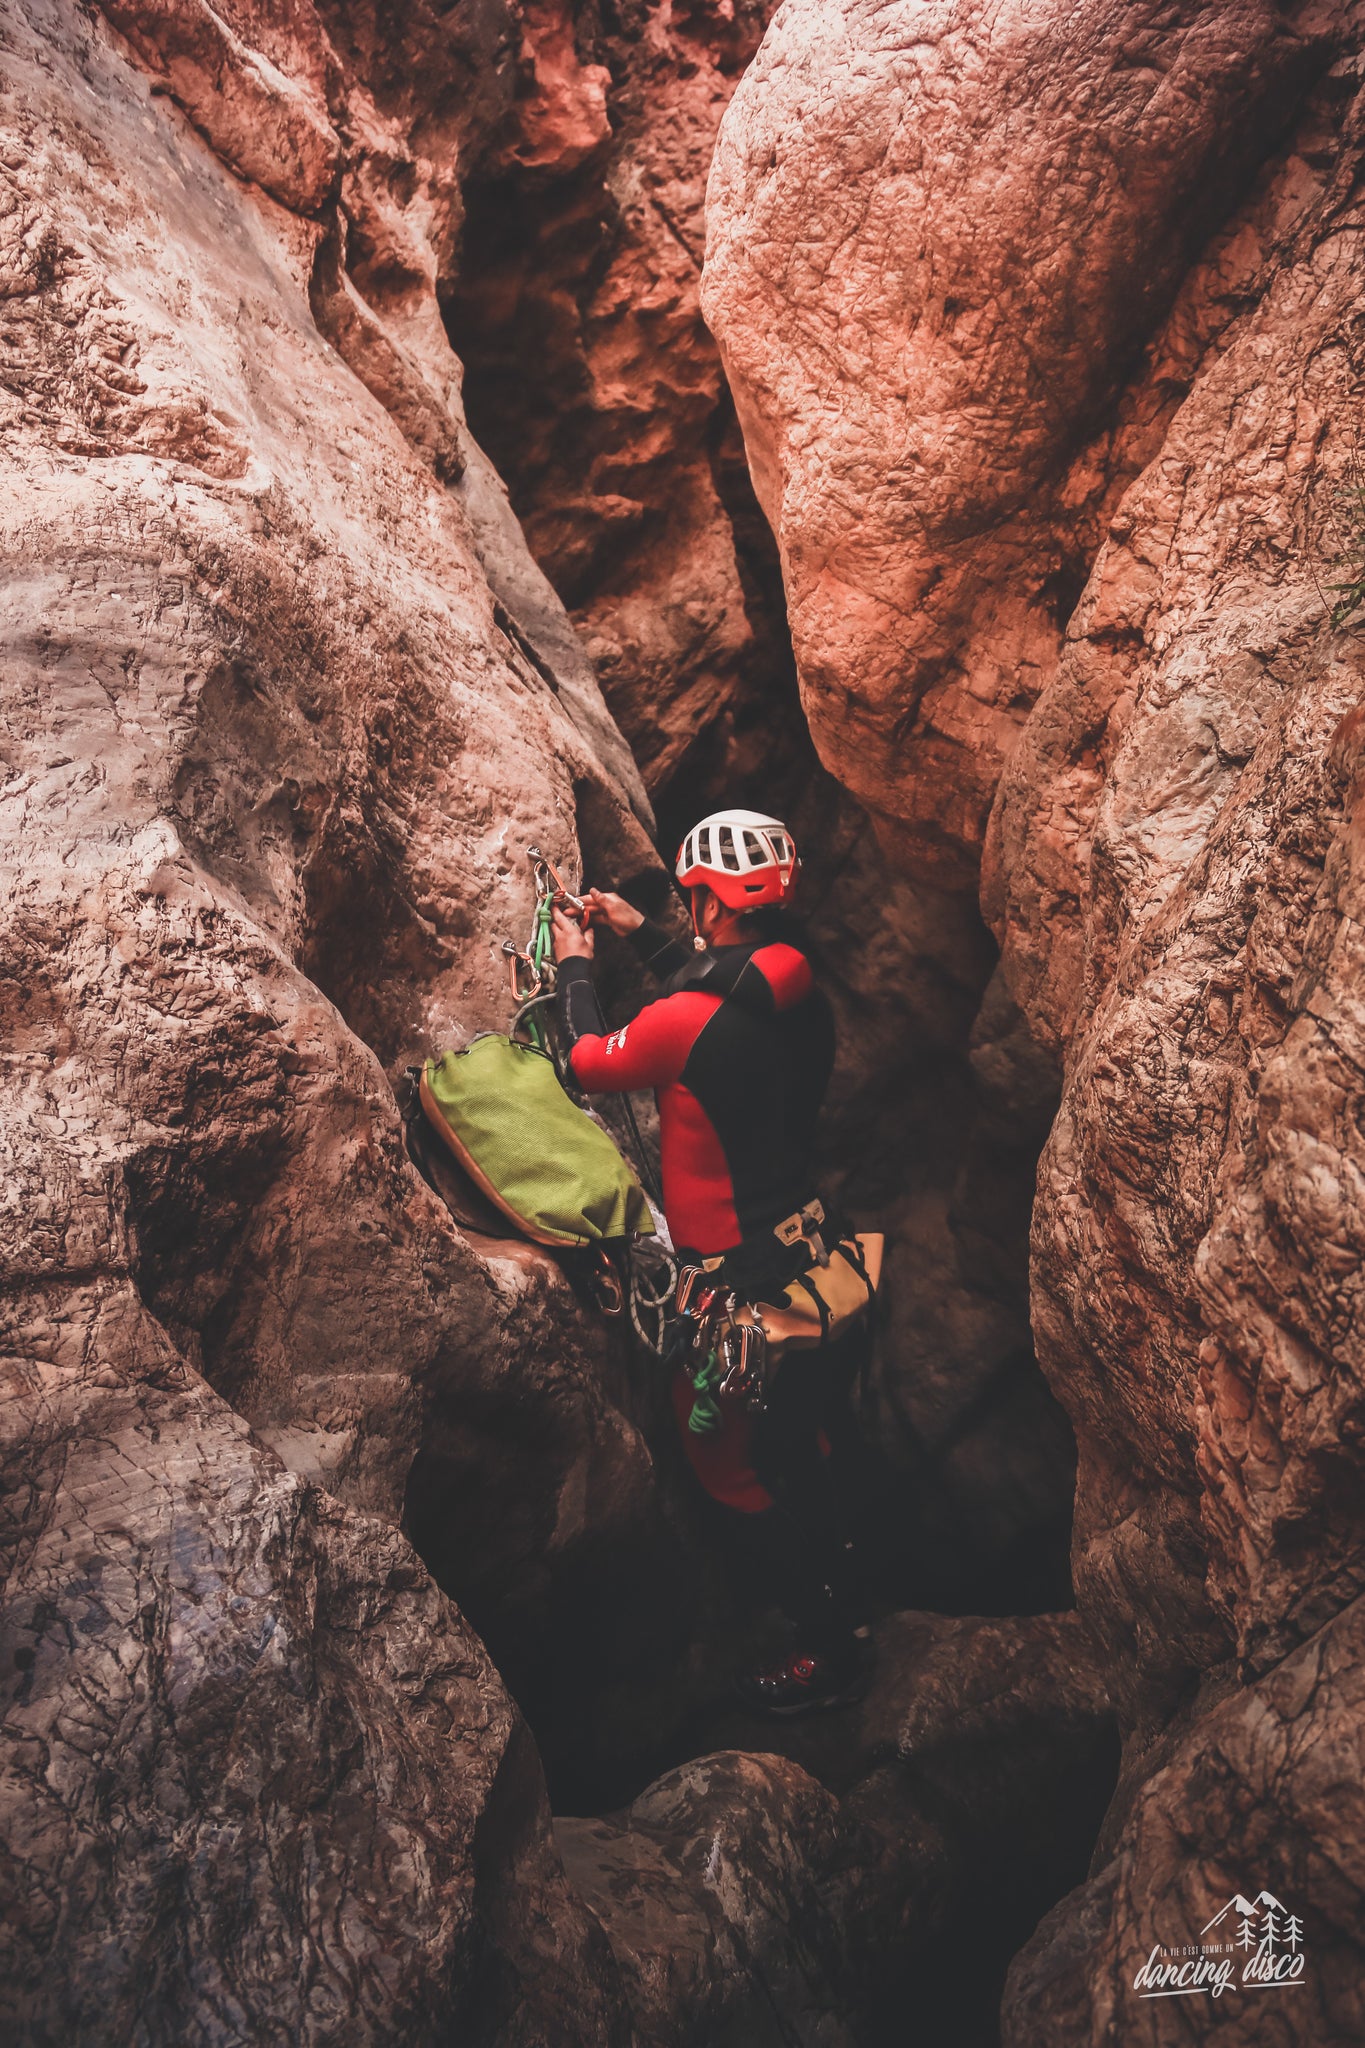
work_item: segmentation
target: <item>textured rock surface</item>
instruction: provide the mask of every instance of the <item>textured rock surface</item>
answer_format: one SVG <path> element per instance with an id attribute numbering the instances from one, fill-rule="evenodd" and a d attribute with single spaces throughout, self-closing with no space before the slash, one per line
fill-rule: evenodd
<path id="1" fill-rule="evenodd" d="M 891 7 L 787 0 L 731 107 L 714 164 L 703 301 L 736 396 L 755 484 L 780 543 L 803 700 L 822 758 L 922 864 L 961 873 L 978 850 L 999 768 L 1055 659 L 1119 455 L 1108 418 L 1117 388 L 1198 245 L 1324 55 L 1296 11 L 1238 0 L 1177 10 L 1154 4 L 987 8 L 966 0 Z"/>
<path id="2" fill-rule="evenodd" d="M 1005 957 L 978 1029 L 978 1055 L 1009 1088 L 1061 1061 L 1063 1100 L 1039 1171 L 1032 1308 L 1042 1364 L 1080 1442 L 1074 1570 L 1081 1609 L 1108 1659 L 1126 1738 L 1124 1772 L 1089 1887 L 1050 1916 L 1015 1977 L 1007 2008 L 1015 2041 L 1250 2038 L 1336 2042 L 1359 2030 L 1355 1920 L 1361 1832 L 1353 1784 L 1356 1602 L 1362 1584 L 1358 1004 L 1356 869 L 1362 645 L 1327 622 L 1333 555 L 1354 540 L 1339 490 L 1359 479 L 1359 9 L 1165 8 L 1160 75 L 1142 54 L 1157 12 L 1140 6 L 1032 14 L 974 6 L 825 10 L 787 5 L 731 107 L 713 174 L 705 302 L 733 373 L 759 490 L 781 538 L 803 689 L 823 756 L 884 819 L 884 837 L 914 874 L 970 858 L 1006 759 L 989 831 L 983 901 Z M 1131 1979 L 1156 1941 L 1192 1940 L 1231 1889 L 1266 1886 L 1306 1916 L 1317 1988 L 1285 2014 L 1136 1998 Z M 1161 142 L 1172 107 L 1192 94 L 1179 150 Z M 1143 292 L 1119 284 L 1114 261 L 1142 264 Z M 979 223 L 969 245 L 952 241 L 960 207 Z M 1179 199 L 1199 163 L 1200 205 Z M 916 114 L 896 121 L 895 78 Z M 936 205 L 913 234 L 931 178 Z"/>
<path id="3" fill-rule="evenodd" d="M 800 733 L 755 747 L 789 690 L 780 616 L 698 300 L 699 194 L 711 137 L 769 10 L 462 6 L 111 1 L 99 13 L 40 1 L 0 13 L 0 416 L 4 488 L 4 1144 L 6 2017 L 34 2038 L 545 2041 L 896 2040 L 906 2012 L 987 2041 L 995 1982 L 1044 1901 L 1094 1869 L 1028 1943 L 1006 2001 L 1013 2042 L 1199 2039 L 1229 2008 L 1135 1999 L 1131 1977 L 1154 1943 L 1189 1940 L 1232 1888 L 1268 1887 L 1305 1914 L 1310 1967 L 1297 2007 L 1231 2021 L 1325 2044 L 1360 2033 L 1360 1125 L 1361 641 L 1324 623 L 1360 456 L 1358 18 L 1351 6 L 784 6 L 724 125 L 706 287 L 783 557 L 815 739 L 878 828 L 816 771 Z M 821 856 L 815 929 L 849 1046 L 830 1113 L 830 1171 L 893 1227 L 892 1310 L 872 1396 L 938 1551 L 1022 1601 L 1046 1585 L 1069 1441 L 1027 1373 L 1022 1224 L 1043 1132 L 1031 1305 L 1048 1375 L 1079 1439 L 1075 1615 L 995 1622 L 894 1617 L 868 1703 L 743 1757 L 755 1726 L 713 1711 L 690 1731 L 712 1749 L 606 1819 L 563 1822 L 564 1880 L 522 1702 L 562 1783 L 634 1771 L 714 1675 L 687 1642 L 699 1585 L 641 1435 L 649 1406 L 556 1270 L 528 1247 L 467 1238 L 405 1162 L 389 1080 L 409 1055 L 504 1018 L 500 937 L 527 918 L 526 840 L 657 890 L 644 787 L 544 567 L 570 599 L 665 812 L 730 785 L 780 803 Z M 466 336 L 539 561 L 465 421 L 442 309 Z"/>
<path id="4" fill-rule="evenodd" d="M 542 8 L 536 12 L 578 74 L 608 81 L 596 135 L 567 125 L 557 148 L 544 129 L 546 96 L 529 81 L 468 186 L 463 258 L 449 306 L 452 335 L 466 367 L 469 415 L 508 482 L 532 550 L 572 613 L 669 831 L 681 835 L 696 787 L 744 777 L 776 756 L 807 756 L 799 719 L 790 716 L 790 660 L 771 539 L 753 503 L 728 393 L 698 305 L 705 185 L 717 124 L 773 10 L 773 0 L 682 7 L 641 0 L 622 8 Z"/>
<path id="5" fill-rule="evenodd" d="M 1007 1963 L 1036 1920 L 1039 1898 L 1056 1897 L 1082 1870 L 1113 1781 L 1116 1745 L 1102 1669 L 1078 1617 L 1069 1615 L 995 1621 L 905 1612 L 879 1623 L 874 1681 L 863 1705 L 826 1716 L 763 1726 L 734 1709 L 699 1721 L 694 1738 L 725 1752 L 665 1778 L 630 1809 L 605 1821 L 556 1823 L 568 1868 L 613 1941 L 642 2036 L 670 2043 L 730 2037 L 680 2031 L 671 1991 L 656 1962 L 661 1943 L 657 1892 L 629 1875 L 635 1831 L 666 1823 L 661 1852 L 699 1903 L 697 1949 L 711 1950 L 735 1908 L 706 1889 L 708 1856 L 745 1870 L 751 1886 L 780 1863 L 752 1806 L 753 1764 L 780 1772 L 774 1789 L 797 1860 L 784 1882 L 794 1907 L 785 1937 L 757 1922 L 772 1967 L 836 1987 L 840 2013 L 855 2015 L 855 2038 L 873 2048 L 904 2042 L 907 2011 L 928 2040 L 991 2041 Z M 809 1993 L 784 2009 L 804 2016 L 800 2040 L 822 2041 L 819 2001 Z M 727 1753 L 758 1738 L 775 1756 L 737 1760 Z M 799 1789 L 802 1775 L 824 1790 L 824 1805 Z M 751 1998 L 752 1953 L 736 1989 Z"/>
<path id="6" fill-rule="evenodd" d="M 622 1814 L 605 1819 L 558 1821 L 554 1832 L 570 1878 L 597 1914 L 616 1954 L 640 2042 L 651 2048 L 783 2048 L 794 2041 L 806 2048 L 848 2048 L 850 1993 L 837 1895 L 829 1883 L 839 1832 L 837 1799 L 798 1766 L 775 1756 L 728 1752 L 702 1758 L 656 1781 Z"/>
<path id="7" fill-rule="evenodd" d="M 541 1771 L 528 1735 L 481 1646 L 393 1528 L 353 1510 L 285 1471 L 174 1351 L 128 1286 L 92 1280 L 79 1293 L 30 1304 L 31 1326 L 5 1330 L 5 1548 L 14 1554 L 0 1635 L 4 1664 L 4 1932 L 0 2003 L 11 2039 L 33 2042 L 333 2041 L 447 2040 L 452 2008 L 477 2040 L 624 2040 L 610 1961 L 595 1925 L 574 1900 L 550 1843 Z"/>
<path id="8" fill-rule="evenodd" d="M 584 665 L 556 667 L 554 635 L 572 639 L 461 429 L 431 281 L 449 225 L 412 136 L 422 111 L 342 102 L 319 16 L 111 8 L 127 44 L 97 17 L 56 5 L 6 11 L 0 124 L 0 392 L 4 477 L 5 1348 L 17 1395 L 7 1414 L 6 1505 L 15 1522 L 7 1598 L 11 2020 L 37 2039 L 91 2038 L 94 2011 L 149 2039 L 334 2039 L 338 2010 L 353 2008 L 356 2039 L 433 2038 L 453 2020 L 490 2039 L 597 2039 L 615 2026 L 609 1959 L 557 1874 L 535 1751 L 480 1646 L 396 1532 L 408 1469 L 428 1424 L 475 1411 L 506 1453 L 467 1475 L 481 1548 L 451 1566 L 485 1596 L 485 1627 L 565 1591 L 585 1537 L 649 1556 L 648 1454 L 601 1385 L 602 1347 L 544 1260 L 476 1253 L 408 1167 L 383 1061 L 503 1019 L 501 933 L 524 930 L 530 899 L 521 848 L 534 835 L 640 871 L 655 858 L 629 803 L 639 786 Z M 339 239 L 362 219 L 371 263 L 388 233 L 391 329 L 339 265 Z M 529 1555 L 520 1436 L 536 1411 L 543 1542 Z M 400 229 L 416 252 L 398 290 Z"/>
<path id="9" fill-rule="evenodd" d="M 1006 2000 L 1005 2048 L 1041 2048 L 1056 2041 L 1173 2044 L 1201 2038 L 1274 2048 L 1355 2041 L 1365 2028 L 1362 1927 L 1365 1923 L 1365 1815 L 1361 1801 L 1364 1649 L 1361 1602 L 1355 1602 L 1267 1676 L 1209 1714 L 1140 1793 L 1112 1864 L 1047 1917 L 1012 1969 Z M 1190 1945 L 1235 1893 L 1256 1897 L 1264 1888 L 1301 1922 L 1302 1980 L 1282 1986 L 1273 2000 L 1230 1984 L 1211 2019 L 1204 2000 L 1134 1997 L 1133 1978 L 1159 1943 L 1172 1950 Z M 1246 1954 L 1233 1942 L 1238 1966 Z"/>

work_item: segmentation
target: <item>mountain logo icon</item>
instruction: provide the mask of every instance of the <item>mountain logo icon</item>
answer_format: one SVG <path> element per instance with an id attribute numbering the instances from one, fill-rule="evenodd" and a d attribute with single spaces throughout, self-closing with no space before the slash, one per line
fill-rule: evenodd
<path id="1" fill-rule="evenodd" d="M 1298 1914 L 1267 1888 L 1261 1888 L 1253 1900 L 1242 1890 L 1235 1891 L 1201 1929 L 1199 1935 L 1181 1942 L 1155 1944 L 1133 1978 L 1131 1987 L 1144 1998 L 1208 1996 L 1216 2000 L 1228 1993 L 1297 1988 L 1305 1981 L 1304 1923 Z"/>
<path id="2" fill-rule="evenodd" d="M 1234 1894 L 1220 1910 L 1205 1926 L 1201 1931 L 1202 1935 L 1207 1935 L 1221 1926 L 1229 1916 L 1235 1914 L 1244 1918 L 1254 1919 L 1257 1914 L 1259 1901 L 1254 1905 L 1239 1892 Z M 1263 1891 L 1259 1896 L 1264 1899 L 1269 1899 L 1271 1895 Z"/>

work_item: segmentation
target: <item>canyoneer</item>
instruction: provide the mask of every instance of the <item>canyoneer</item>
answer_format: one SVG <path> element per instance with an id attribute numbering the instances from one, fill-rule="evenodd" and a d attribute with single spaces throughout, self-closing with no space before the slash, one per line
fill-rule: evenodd
<path id="1" fill-rule="evenodd" d="M 553 926 L 563 1048 L 576 1083 L 587 1093 L 653 1089 L 659 1110 L 664 1211 L 680 1260 L 678 1299 L 685 1358 L 673 1381 L 675 1408 L 688 1458 L 742 1564 L 793 1625 L 794 1647 L 777 1665 L 742 1676 L 737 1690 L 749 1708 L 779 1716 L 846 1703 L 865 1691 L 871 1647 L 855 1630 L 848 1486 L 858 1484 L 858 1441 L 852 1401 L 880 1265 L 881 1241 L 844 1232 L 826 1213 L 815 1186 L 815 1129 L 835 1056 L 833 1020 L 787 906 L 798 868 L 794 842 L 780 820 L 736 808 L 713 814 L 689 831 L 677 858 L 676 875 L 690 902 L 694 939 L 691 951 L 615 893 L 592 889 L 579 910 L 556 909 Z M 667 990 L 620 1029 L 607 1032 L 591 978 L 594 924 L 622 936 Z"/>

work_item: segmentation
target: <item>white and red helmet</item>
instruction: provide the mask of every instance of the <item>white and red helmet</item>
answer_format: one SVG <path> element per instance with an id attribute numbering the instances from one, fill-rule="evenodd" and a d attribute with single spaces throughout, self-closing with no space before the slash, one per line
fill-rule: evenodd
<path id="1" fill-rule="evenodd" d="M 682 843 L 676 863 L 676 877 L 684 889 L 707 885 L 728 908 L 741 911 L 783 902 L 790 893 L 798 865 L 795 846 L 784 824 L 776 818 L 737 808 L 714 813 L 693 826 Z"/>

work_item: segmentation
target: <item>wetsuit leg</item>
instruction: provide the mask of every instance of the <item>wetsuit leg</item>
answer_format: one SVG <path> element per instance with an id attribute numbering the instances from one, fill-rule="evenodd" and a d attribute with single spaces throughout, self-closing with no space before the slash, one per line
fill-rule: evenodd
<path id="1" fill-rule="evenodd" d="M 777 1504 L 762 1515 L 746 1518 L 756 1525 L 749 1540 L 765 1559 L 774 1593 L 796 1627 L 803 1646 L 840 1660 L 852 1654 L 858 1594 L 848 1528 L 835 1468 L 838 1462 L 829 1426 L 841 1437 L 857 1429 L 848 1395 L 858 1359 L 845 1342 L 787 1355 L 774 1376 L 767 1409 L 754 1432 L 754 1466 Z"/>
<path id="2" fill-rule="evenodd" d="M 812 1532 L 783 1507 L 776 1505 L 756 1515 L 718 1506 L 717 1512 L 725 1518 L 727 1547 L 759 1600 L 776 1605 L 793 1626 L 798 1647 L 842 1663 L 854 1653 L 854 1625 L 842 1557 L 812 1537 Z"/>

